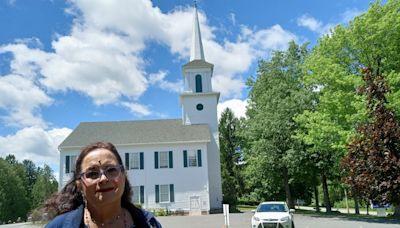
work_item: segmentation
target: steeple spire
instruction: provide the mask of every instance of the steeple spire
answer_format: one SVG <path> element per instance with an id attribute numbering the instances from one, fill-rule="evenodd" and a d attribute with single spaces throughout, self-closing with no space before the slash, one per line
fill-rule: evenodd
<path id="1" fill-rule="evenodd" d="M 200 30 L 199 21 L 198 22 L 197 4 L 195 0 L 194 2 L 194 8 L 195 8 L 193 24 L 192 41 L 191 53 L 190 57 L 190 61 L 197 60 L 201 60 L 205 61 L 204 53 L 203 48 Z"/>

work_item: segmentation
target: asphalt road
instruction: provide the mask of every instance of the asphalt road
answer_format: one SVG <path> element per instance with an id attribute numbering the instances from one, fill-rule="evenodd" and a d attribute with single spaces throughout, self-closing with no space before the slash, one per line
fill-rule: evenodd
<path id="1" fill-rule="evenodd" d="M 295 227 L 298 228 L 400 228 L 400 220 L 396 223 L 390 222 L 381 218 L 365 219 L 350 219 L 342 216 L 328 217 L 321 217 L 314 215 L 307 215 L 295 214 Z M 186 227 L 195 228 L 221 228 L 224 224 L 224 218 L 222 214 L 211 214 L 213 215 L 201 216 L 181 216 L 177 217 L 173 216 L 163 217 L 158 218 L 164 228 L 182 228 Z M 239 213 L 230 214 L 230 228 L 250 228 L 251 224 L 250 220 L 253 213 L 249 212 Z"/>
<path id="2" fill-rule="evenodd" d="M 295 227 L 298 228 L 400 228 L 400 221 L 390 221 L 380 218 L 371 218 L 367 219 L 351 218 L 340 216 L 321 217 L 317 215 L 307 215 L 295 214 Z M 224 224 L 224 218 L 222 214 L 211 214 L 213 215 L 193 216 L 175 216 L 159 217 L 157 218 L 163 226 L 163 228 L 184 228 L 188 227 L 193 228 L 222 228 Z M 250 228 L 250 221 L 252 214 L 251 212 L 247 212 L 243 213 L 238 213 L 230 214 L 230 228 Z M 38 228 L 42 226 L 20 223 L 18 224 L 0 225 L 0 228 Z"/>

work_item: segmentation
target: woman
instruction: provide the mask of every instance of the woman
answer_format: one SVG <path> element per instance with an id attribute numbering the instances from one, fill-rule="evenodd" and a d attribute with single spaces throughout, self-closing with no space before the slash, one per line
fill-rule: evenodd
<path id="1" fill-rule="evenodd" d="M 125 227 L 123 228 L 161 227 L 157 220 L 149 212 L 136 208 L 131 201 L 131 187 L 126 175 L 120 155 L 112 143 L 97 142 L 84 147 L 76 161 L 76 165 L 73 178 L 68 182 L 61 192 L 56 194 L 46 202 L 46 211 L 50 214 L 57 216 L 45 227 L 69 227 L 73 228 L 84 227 Z"/>

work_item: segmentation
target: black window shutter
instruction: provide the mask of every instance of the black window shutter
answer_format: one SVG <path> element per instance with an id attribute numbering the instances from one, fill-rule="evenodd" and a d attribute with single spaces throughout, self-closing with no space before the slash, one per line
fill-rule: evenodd
<path id="1" fill-rule="evenodd" d="M 174 185 L 172 184 L 170 184 L 170 202 L 174 202 Z"/>
<path id="2" fill-rule="evenodd" d="M 198 167 L 201 167 L 202 165 L 202 163 L 201 150 L 197 150 L 198 165 Z"/>
<path id="3" fill-rule="evenodd" d="M 188 166 L 187 161 L 187 150 L 183 150 L 183 157 L 184 163 L 184 167 L 187 167 Z"/>
<path id="4" fill-rule="evenodd" d="M 154 159 L 155 169 L 158 169 L 159 168 L 158 163 L 158 152 L 156 152 L 158 151 L 154 152 Z"/>
<path id="5" fill-rule="evenodd" d="M 172 151 L 169 151 L 169 168 L 173 168 L 173 155 Z"/>
<path id="6" fill-rule="evenodd" d="M 129 164 L 129 153 L 125 153 L 125 164 L 126 170 L 129 170 L 130 169 Z"/>
<path id="7" fill-rule="evenodd" d="M 142 152 L 140 152 L 140 169 L 144 169 L 144 153 Z"/>
<path id="8" fill-rule="evenodd" d="M 70 173 L 70 156 L 67 155 L 65 158 L 65 173 Z"/>
<path id="9" fill-rule="evenodd" d="M 155 185 L 155 199 L 156 203 L 159 203 L 159 185 Z"/>
<path id="10" fill-rule="evenodd" d="M 140 186 L 140 203 L 143 204 L 144 204 L 144 186 L 142 186 L 144 185 Z"/>

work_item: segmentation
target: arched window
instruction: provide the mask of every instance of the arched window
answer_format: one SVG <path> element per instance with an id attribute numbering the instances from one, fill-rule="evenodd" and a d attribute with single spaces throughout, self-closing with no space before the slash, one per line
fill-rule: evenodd
<path id="1" fill-rule="evenodd" d="M 196 85 L 196 93 L 201 93 L 202 91 L 202 79 L 201 75 L 196 75 L 195 79 Z"/>

